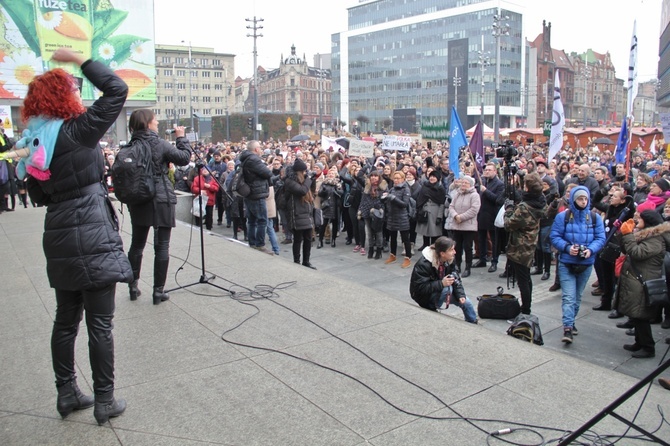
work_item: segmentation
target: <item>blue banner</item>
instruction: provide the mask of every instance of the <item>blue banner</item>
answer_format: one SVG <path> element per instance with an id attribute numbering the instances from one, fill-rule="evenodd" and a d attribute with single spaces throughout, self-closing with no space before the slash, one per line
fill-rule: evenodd
<path id="1" fill-rule="evenodd" d="M 627 120 L 628 119 L 624 119 L 619 137 L 617 143 L 615 154 L 616 163 L 625 163 L 626 161 L 627 149 L 628 143 Z"/>
<path id="2" fill-rule="evenodd" d="M 449 143 L 450 145 L 450 154 L 449 161 L 450 169 L 454 174 L 454 178 L 459 178 L 460 174 L 459 161 L 460 148 L 468 145 L 464 129 L 457 114 L 456 108 L 452 106 L 450 125 Z"/>

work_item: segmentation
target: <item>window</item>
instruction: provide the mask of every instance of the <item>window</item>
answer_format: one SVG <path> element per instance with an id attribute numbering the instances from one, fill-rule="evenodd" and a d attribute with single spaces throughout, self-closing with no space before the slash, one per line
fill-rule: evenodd
<path id="1" fill-rule="evenodd" d="M 290 86 L 295 86 L 295 80 L 296 79 L 292 78 L 290 80 Z"/>
<path id="2" fill-rule="evenodd" d="M 214 73 L 214 78 L 223 78 L 223 72 L 219 71 L 215 72 Z"/>
<path id="3" fill-rule="evenodd" d="M 198 88 L 198 84 L 192 84 L 192 88 L 193 90 L 197 90 Z"/>
<path id="4" fill-rule="evenodd" d="M 156 102 L 160 102 L 160 96 L 156 96 Z"/>
<path id="5" fill-rule="evenodd" d="M 165 100 L 163 101 L 168 102 L 173 102 L 173 96 L 165 96 Z"/>
<path id="6" fill-rule="evenodd" d="M 212 102 L 211 101 L 211 97 L 203 97 L 203 102 L 208 103 Z"/>
<path id="7" fill-rule="evenodd" d="M 223 114 L 223 110 L 221 109 L 215 109 L 215 115 L 221 115 Z"/>
<path id="8" fill-rule="evenodd" d="M 164 63 L 169 63 L 171 62 L 171 58 L 168 56 L 163 56 L 161 60 L 163 64 Z"/>
<path id="9" fill-rule="evenodd" d="M 165 111 L 166 116 L 170 117 L 174 115 L 174 110 L 172 109 L 166 109 Z"/>
<path id="10" fill-rule="evenodd" d="M 187 112 L 186 108 L 182 108 L 178 110 L 178 113 L 183 116 L 184 114 L 185 116 Z"/>
<path id="11" fill-rule="evenodd" d="M 196 77 L 198 76 L 198 72 L 194 70 L 191 71 L 191 75 L 192 77 Z"/>
<path id="12" fill-rule="evenodd" d="M 165 83 L 164 86 L 164 88 L 168 89 L 172 89 L 173 88 L 173 84 L 171 83 Z M 158 84 L 157 87 L 158 89 Z"/>
<path id="13" fill-rule="evenodd" d="M 197 103 L 199 98 L 196 96 L 194 96 L 191 98 L 193 103 Z"/>
<path id="14" fill-rule="evenodd" d="M 175 59 L 175 63 L 178 64 L 183 64 L 184 62 L 184 58 L 182 57 L 176 57 Z"/>
<path id="15" fill-rule="evenodd" d="M 186 96 L 178 96 L 178 102 L 183 103 L 187 102 L 186 101 Z"/>
<path id="16" fill-rule="evenodd" d="M 223 90 L 223 85 L 221 84 L 215 84 L 214 87 L 215 90 Z"/>
<path id="17" fill-rule="evenodd" d="M 223 98 L 221 97 L 215 97 L 214 100 L 215 103 L 219 103 L 223 102 Z"/>
<path id="18" fill-rule="evenodd" d="M 182 90 L 186 89 L 186 83 L 177 83 L 177 89 Z"/>
<path id="19" fill-rule="evenodd" d="M 157 89 L 160 88 L 160 83 L 158 82 L 156 82 L 156 87 Z"/>
<path id="20" fill-rule="evenodd" d="M 213 60 L 213 65 L 216 66 L 220 66 L 222 65 L 222 61 L 217 59 Z"/>
<path id="21" fill-rule="evenodd" d="M 209 84 L 203 84 L 202 86 L 203 90 L 211 90 L 211 85 Z"/>
<path id="22" fill-rule="evenodd" d="M 204 109 L 203 112 L 204 115 L 209 115 L 211 114 L 211 110 L 209 109 Z"/>
<path id="23" fill-rule="evenodd" d="M 172 69 L 164 69 L 164 76 L 172 76 Z"/>
<path id="24" fill-rule="evenodd" d="M 211 73 L 209 72 L 211 71 L 203 71 L 202 73 L 202 77 L 205 78 L 210 78 Z"/>
<path id="25" fill-rule="evenodd" d="M 202 58 L 201 60 L 201 64 L 202 66 L 206 66 L 209 65 L 209 59 L 205 58 Z"/>
<path id="26" fill-rule="evenodd" d="M 154 109 L 152 110 L 153 112 L 156 116 L 160 116 L 161 112 L 161 110 L 159 109 Z"/>
<path id="27" fill-rule="evenodd" d="M 176 73 L 177 77 L 185 77 L 186 75 L 186 70 L 180 69 L 181 70 L 176 70 Z"/>

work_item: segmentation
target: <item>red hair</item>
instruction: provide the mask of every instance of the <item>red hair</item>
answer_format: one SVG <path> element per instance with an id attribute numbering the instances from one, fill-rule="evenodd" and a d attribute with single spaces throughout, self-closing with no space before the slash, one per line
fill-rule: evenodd
<path id="1" fill-rule="evenodd" d="M 73 90 L 77 88 L 76 82 L 72 76 L 64 70 L 60 68 L 56 68 L 34 78 L 30 83 L 21 111 L 22 121 L 27 122 L 30 118 L 41 115 L 50 118 L 64 119 L 66 120 L 74 118 L 85 112 L 85 109 L 80 100 L 76 96 Z"/>

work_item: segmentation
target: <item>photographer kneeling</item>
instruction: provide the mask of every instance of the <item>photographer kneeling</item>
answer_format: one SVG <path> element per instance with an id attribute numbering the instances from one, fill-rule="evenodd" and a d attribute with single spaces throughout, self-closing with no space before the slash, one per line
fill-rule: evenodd
<path id="1" fill-rule="evenodd" d="M 454 240 L 443 236 L 438 238 L 434 244 L 423 249 L 421 257 L 414 266 L 410 282 L 410 296 L 422 307 L 436 312 L 446 301 L 446 308 L 451 303 L 461 308 L 466 321 L 477 324 L 477 316 L 473 304 L 466 296 L 461 279 L 453 262 L 456 253 Z"/>

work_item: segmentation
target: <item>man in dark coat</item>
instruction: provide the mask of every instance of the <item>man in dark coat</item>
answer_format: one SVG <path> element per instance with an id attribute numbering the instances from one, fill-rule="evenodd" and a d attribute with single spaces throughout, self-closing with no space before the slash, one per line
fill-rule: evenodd
<path id="1" fill-rule="evenodd" d="M 262 148 L 259 141 L 252 140 L 248 144 L 246 149 L 241 153 L 239 158 L 243 169 L 244 178 L 250 189 L 250 194 L 244 200 L 246 211 L 249 246 L 266 253 L 273 254 L 265 246 L 265 237 L 267 222 L 267 211 L 265 199 L 269 196 L 269 181 L 272 176 L 271 170 L 263 161 L 260 157 L 262 153 Z"/>
<path id="2" fill-rule="evenodd" d="M 497 271 L 497 266 L 499 254 L 498 233 L 497 229 L 494 224 L 497 214 L 505 199 L 504 194 L 504 185 L 497 175 L 497 170 L 495 164 L 491 163 L 487 163 L 483 172 L 482 184 L 480 188 L 481 207 L 477 217 L 478 221 L 478 231 L 479 241 L 478 250 L 480 260 L 472 266 L 475 268 L 485 267 L 488 248 L 487 238 L 490 237 L 492 248 L 492 256 L 491 265 L 488 271 L 493 272 Z"/>

